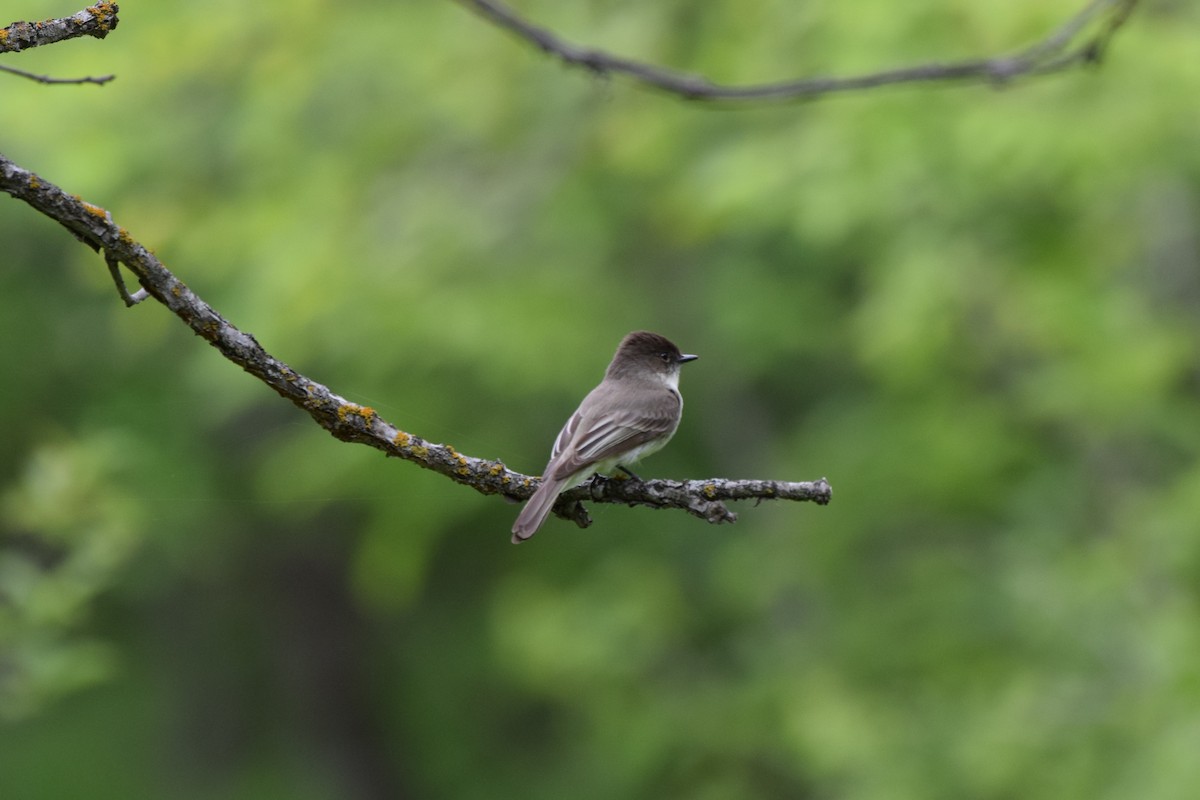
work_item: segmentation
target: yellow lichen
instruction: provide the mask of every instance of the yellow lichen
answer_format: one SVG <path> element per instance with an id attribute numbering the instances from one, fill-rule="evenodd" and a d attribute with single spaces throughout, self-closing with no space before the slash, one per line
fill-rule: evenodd
<path id="1" fill-rule="evenodd" d="M 105 32 L 110 31 L 116 22 L 117 4 L 109 2 L 101 2 L 85 9 L 99 25 L 99 30 Z M 107 20 L 112 19 L 112 24 Z"/>
<path id="2" fill-rule="evenodd" d="M 86 202 L 82 202 L 82 206 L 87 213 L 101 219 L 107 219 L 108 213 L 105 209 Z"/>
<path id="3" fill-rule="evenodd" d="M 704 486 L 703 491 L 706 497 L 710 499 L 714 499 L 716 495 L 716 488 L 713 484 L 709 483 Z"/>
<path id="4" fill-rule="evenodd" d="M 407 447 L 411 440 L 410 435 L 400 430 L 392 439 L 393 444 L 399 448 Z"/>

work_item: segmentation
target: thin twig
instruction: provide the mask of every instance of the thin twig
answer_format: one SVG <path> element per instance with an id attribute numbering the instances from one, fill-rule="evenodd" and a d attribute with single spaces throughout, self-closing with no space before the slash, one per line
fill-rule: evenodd
<path id="1" fill-rule="evenodd" d="M 103 251 L 111 270 L 120 262 L 137 276 L 145 292 L 166 306 L 198 334 L 230 360 L 295 404 L 338 439 L 369 445 L 391 456 L 406 459 L 480 492 L 525 500 L 536 490 L 539 479 L 510 470 L 502 462 L 459 454 L 451 445 L 429 442 L 402 430 L 381 418 L 374 409 L 354 404 L 270 355 L 251 335 L 236 328 L 180 281 L 148 250 L 115 223 L 109 211 L 72 196 L 0 155 L 0 189 L 63 225 L 86 244 Z M 832 496 L 828 481 L 788 482 L 717 479 L 684 482 L 660 480 L 643 481 L 599 479 L 565 492 L 556 507 L 556 512 L 583 525 L 590 523 L 578 500 L 680 509 L 711 522 L 735 521 L 736 517 L 723 501 L 750 499 L 806 500 L 826 505 Z M 123 285 L 118 272 L 114 277 L 120 289 Z"/>
<path id="2" fill-rule="evenodd" d="M 150 295 L 143 287 L 132 294 L 129 293 L 120 271 L 120 262 L 105 249 L 104 255 L 108 269 L 120 296 L 127 307 L 131 307 L 145 300 Z"/>
<path id="3" fill-rule="evenodd" d="M 114 79 L 116 75 L 111 75 L 95 77 L 91 76 L 79 78 L 64 79 L 27 72 L 10 66 L 0 65 L 0 71 L 9 73 L 35 81 L 42 84 L 52 85 L 59 84 L 81 84 L 88 83 L 102 85 Z"/>
<path id="4" fill-rule="evenodd" d="M 814 77 L 737 86 L 719 84 L 702 75 L 682 72 L 571 43 L 550 30 L 527 21 L 499 0 L 456 0 L 492 22 L 572 66 L 578 66 L 601 75 L 622 74 L 644 84 L 689 99 L 715 101 L 791 100 L 889 85 L 920 82 L 960 82 L 978 80 L 1000 86 L 1020 77 L 1040 75 L 1063 70 L 1081 63 L 1093 63 L 1119 27 L 1123 24 L 1139 0 L 1094 0 L 1045 38 L 1012 56 L 917 65 L 847 77 Z M 1072 48 L 1080 34 L 1104 14 L 1109 14 L 1109 24 L 1093 38 Z"/>

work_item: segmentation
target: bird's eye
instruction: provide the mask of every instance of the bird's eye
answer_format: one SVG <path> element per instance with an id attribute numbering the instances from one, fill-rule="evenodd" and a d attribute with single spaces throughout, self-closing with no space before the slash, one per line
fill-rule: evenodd
<path id="1" fill-rule="evenodd" d="M 666 352 L 663 352 L 659 354 L 660 359 L 665 363 L 670 363 L 671 359 L 670 354 Z"/>

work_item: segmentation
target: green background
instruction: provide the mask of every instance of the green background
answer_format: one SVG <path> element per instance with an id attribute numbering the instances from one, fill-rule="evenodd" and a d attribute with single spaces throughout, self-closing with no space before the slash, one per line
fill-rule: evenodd
<path id="1" fill-rule="evenodd" d="M 4 75 L 0 153 L 105 209 L 203 298 L 291 366 L 415 434 L 537 474 L 561 422 L 598 378 L 624 332 L 648 327 L 703 357 L 684 372 L 685 415 L 676 440 L 639 470 L 646 477 L 830 479 L 833 504 L 742 504 L 737 526 L 714 527 L 680 513 L 599 505 L 586 532 L 555 519 L 519 549 L 507 541 L 517 508 L 361 446 L 343 444 L 219 355 L 155 303 L 123 309 L 100 258 L 22 203 L 0 199 L 0 796 L 6 798 L 913 798 L 1191 798 L 1200 780 L 1200 76 L 1194 5 L 1144 2 L 1103 65 L 1007 88 L 908 86 L 785 105 L 713 108 L 567 69 L 450 2 L 125 3 L 115 33 L 4 57 L 4 64 L 60 76 L 117 73 L 110 86 L 42 86 Z M 568 38 L 736 83 L 1006 53 L 1041 36 L 1077 9 L 1079 2 L 792 3 L 779 0 L 528 2 L 520 9 Z M 32 20 L 76 11 L 59 1 L 21 0 L 7 16 Z"/>

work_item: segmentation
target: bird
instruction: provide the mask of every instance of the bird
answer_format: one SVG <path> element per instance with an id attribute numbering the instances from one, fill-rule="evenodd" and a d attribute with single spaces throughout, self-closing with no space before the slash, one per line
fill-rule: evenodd
<path id="1" fill-rule="evenodd" d="M 540 485 L 518 516 L 512 528 L 512 543 L 518 544 L 534 535 L 550 513 L 560 493 L 580 484 L 596 472 L 607 473 L 619 468 L 632 475 L 628 469 L 633 463 L 665 446 L 674 434 L 680 422 L 683 403 L 678 387 L 682 364 L 698 359 L 698 355 L 682 354 L 678 347 L 662 335 L 646 331 L 633 331 L 622 339 L 602 380 L 584 399 L 562 428 L 556 439 Z"/>

